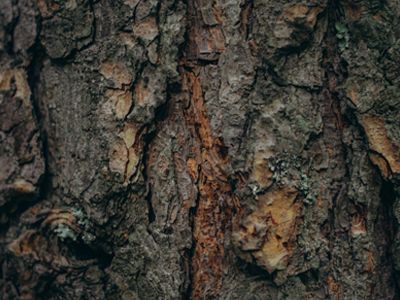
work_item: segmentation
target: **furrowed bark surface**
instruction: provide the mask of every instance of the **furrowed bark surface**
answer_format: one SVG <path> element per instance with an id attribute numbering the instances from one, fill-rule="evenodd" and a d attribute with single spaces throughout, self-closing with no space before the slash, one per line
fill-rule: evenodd
<path id="1" fill-rule="evenodd" d="M 400 267 L 400 115 L 400 2 L 396 0 L 327 1 L 187 0 L 1 0 L 0 5 L 0 299 L 397 299 Z"/>

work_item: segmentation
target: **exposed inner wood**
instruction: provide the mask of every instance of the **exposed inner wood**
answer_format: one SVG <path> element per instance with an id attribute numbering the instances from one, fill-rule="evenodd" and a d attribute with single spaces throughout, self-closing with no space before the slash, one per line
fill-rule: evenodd
<path id="1" fill-rule="evenodd" d="M 225 50 L 224 37 L 221 30 L 222 22 L 220 9 L 212 4 L 210 9 L 200 11 L 200 7 L 204 7 L 204 2 L 197 0 L 191 0 L 188 5 L 190 15 L 188 32 L 189 36 L 189 41 L 181 63 L 182 89 L 183 97 L 188 104 L 183 109 L 183 113 L 187 127 L 193 140 L 190 151 L 194 156 L 187 161 L 187 166 L 191 175 L 197 184 L 198 194 L 193 222 L 194 251 L 191 263 L 191 299 L 198 299 L 209 297 L 217 297 L 219 290 L 222 286 L 223 271 L 226 266 L 225 256 L 225 233 L 229 228 L 231 221 L 232 190 L 227 177 L 226 170 L 228 159 L 225 146 L 222 141 L 213 135 L 204 101 L 202 86 L 202 72 L 206 64 L 218 60 L 219 54 Z"/>

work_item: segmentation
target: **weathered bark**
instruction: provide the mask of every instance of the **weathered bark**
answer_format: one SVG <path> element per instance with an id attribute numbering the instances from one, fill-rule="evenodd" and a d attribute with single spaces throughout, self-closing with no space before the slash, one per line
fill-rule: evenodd
<path id="1" fill-rule="evenodd" d="M 400 234 L 400 2 L 396 0 L 379 1 L 319 0 L 306 1 L 206 0 L 0 0 L 0 7 L 0 275 L 0 299 L 394 299 L 399 297 Z"/>

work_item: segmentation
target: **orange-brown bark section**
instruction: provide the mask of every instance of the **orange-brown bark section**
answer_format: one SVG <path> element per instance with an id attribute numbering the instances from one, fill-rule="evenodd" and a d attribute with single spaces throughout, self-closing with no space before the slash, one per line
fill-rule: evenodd
<path id="1" fill-rule="evenodd" d="M 210 5 L 206 10 L 204 3 L 200 0 L 189 1 L 189 10 L 191 23 L 188 29 L 189 41 L 181 62 L 182 89 L 181 95 L 187 104 L 183 109 L 184 119 L 192 140 L 190 152 L 193 156 L 187 159 L 187 168 L 197 186 L 198 193 L 195 212 L 193 218 L 193 231 L 194 247 L 191 272 L 191 299 L 198 299 L 218 297 L 219 290 L 222 286 L 223 274 L 226 263 L 225 236 L 231 225 L 232 211 L 232 191 L 227 177 L 226 168 L 229 162 L 227 152 L 222 140 L 214 136 L 210 124 L 202 89 L 203 71 L 206 63 L 218 60 L 219 56 L 225 49 L 225 39 L 222 32 L 223 18 L 221 9 L 216 4 Z"/>
<path id="2" fill-rule="evenodd" d="M 215 3 L 207 6 L 205 1 L 201 0 L 191 0 L 188 4 L 189 17 L 190 25 L 188 29 L 189 39 L 185 54 L 186 58 L 194 62 L 201 60 L 204 61 L 214 61 L 218 60 L 219 56 L 225 49 L 225 38 L 222 30 L 223 18 L 221 8 L 217 5 Z"/>
<path id="3" fill-rule="evenodd" d="M 224 245 L 226 229 L 229 229 L 231 217 L 231 202 L 232 197 L 231 188 L 224 170 L 228 162 L 228 158 L 220 150 L 225 147 L 220 140 L 213 137 L 206 111 L 200 80 L 196 73 L 191 71 L 183 73 L 183 86 L 186 91 L 190 101 L 190 105 L 184 112 L 185 119 L 194 139 L 191 152 L 196 155 L 187 161 L 187 167 L 197 183 L 198 193 L 198 198 L 196 212 L 194 216 L 194 231 L 193 236 L 195 244 L 194 253 L 192 259 L 192 298 L 197 299 L 212 296 L 217 296 L 222 284 L 225 252 Z"/>

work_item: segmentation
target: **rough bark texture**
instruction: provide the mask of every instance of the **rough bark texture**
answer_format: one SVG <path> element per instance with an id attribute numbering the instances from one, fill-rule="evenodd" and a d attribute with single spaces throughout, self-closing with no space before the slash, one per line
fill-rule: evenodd
<path id="1" fill-rule="evenodd" d="M 298 1 L 276 0 L 0 0 L 0 299 L 399 299 L 400 254 L 400 0 L 324 0 Z"/>

